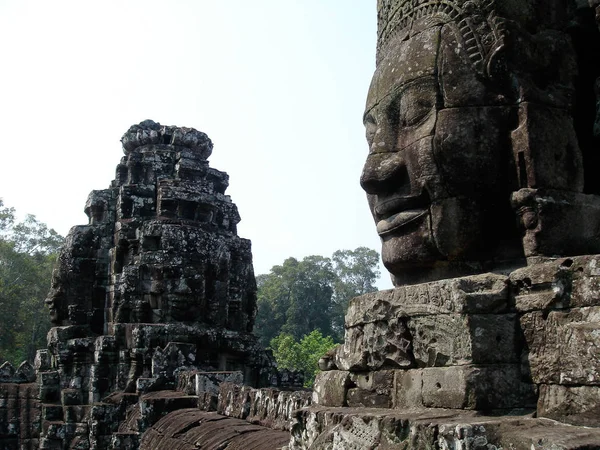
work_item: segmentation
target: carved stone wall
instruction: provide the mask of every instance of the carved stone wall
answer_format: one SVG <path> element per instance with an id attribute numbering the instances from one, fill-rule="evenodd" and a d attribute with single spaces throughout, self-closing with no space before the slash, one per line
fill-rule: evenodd
<path id="1" fill-rule="evenodd" d="M 377 66 L 368 95 L 364 119 L 369 150 L 361 179 L 382 245 L 382 258 L 397 288 L 352 299 L 345 317 L 345 342 L 321 359 L 311 407 L 298 410 L 289 449 L 473 448 L 566 449 L 600 448 L 599 411 L 600 286 L 597 281 L 600 245 L 600 187 L 597 175 L 599 147 L 597 88 L 600 52 L 600 36 L 594 16 L 598 14 L 598 1 L 476 0 L 378 0 Z"/>

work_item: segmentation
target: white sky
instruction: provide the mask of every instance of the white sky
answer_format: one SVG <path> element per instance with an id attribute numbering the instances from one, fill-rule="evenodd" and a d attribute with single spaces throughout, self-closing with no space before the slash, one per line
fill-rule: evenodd
<path id="1" fill-rule="evenodd" d="M 265 273 L 291 255 L 298 258 L 313 254 L 328 256 L 336 250 L 366 246 L 380 251 L 379 240 L 358 180 L 367 153 L 362 118 L 367 89 L 375 66 L 376 0 L 181 0 L 55 1 L 0 0 L 0 122 L 5 130 L 0 143 L 0 197 L 20 213 L 31 213 L 65 236 L 71 226 L 88 222 L 82 210 L 89 191 L 108 187 L 122 153 L 119 139 L 129 126 L 148 118 L 166 125 L 191 126 L 208 134 L 215 146 L 209 164 L 230 174 L 229 194 L 240 210 L 239 236 L 252 239 L 255 273 Z M 392 287 L 384 269 L 379 288 Z"/>

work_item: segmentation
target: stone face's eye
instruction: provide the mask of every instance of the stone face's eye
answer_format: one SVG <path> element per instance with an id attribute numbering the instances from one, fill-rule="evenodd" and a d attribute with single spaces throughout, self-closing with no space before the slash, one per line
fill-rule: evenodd
<path id="1" fill-rule="evenodd" d="M 402 94 L 401 98 L 399 114 L 401 126 L 413 126 L 417 124 L 429 114 L 436 104 L 434 95 L 429 92 L 416 88 L 414 89 L 408 89 Z"/>
<path id="2" fill-rule="evenodd" d="M 400 112 L 401 104 L 401 96 L 397 95 L 388 105 L 386 111 L 386 116 L 390 127 L 390 131 L 395 133 L 403 126 L 402 119 Z"/>

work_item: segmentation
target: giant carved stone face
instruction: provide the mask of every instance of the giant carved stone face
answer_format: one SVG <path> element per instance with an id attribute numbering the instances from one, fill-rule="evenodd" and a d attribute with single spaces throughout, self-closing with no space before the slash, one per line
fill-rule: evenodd
<path id="1" fill-rule="evenodd" d="M 361 178 L 382 244 L 382 258 L 396 285 L 433 280 L 479 271 L 484 261 L 515 257 L 510 241 L 516 238 L 508 201 L 510 191 L 507 158 L 509 132 L 507 128 L 510 112 L 506 99 L 478 77 L 455 38 L 454 29 L 445 25 L 425 22 L 420 30 L 414 26 L 411 35 L 399 33 L 392 39 L 385 54 L 380 60 L 370 86 L 364 118 L 369 153 Z M 503 250 L 506 255 L 497 254 L 501 242 Z"/>

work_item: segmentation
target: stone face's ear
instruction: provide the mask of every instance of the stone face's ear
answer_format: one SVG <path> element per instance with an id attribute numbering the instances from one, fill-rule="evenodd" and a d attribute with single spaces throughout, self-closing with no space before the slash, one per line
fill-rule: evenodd
<path id="1" fill-rule="evenodd" d="M 575 192 L 583 192 L 584 185 L 583 170 L 583 161 L 576 134 L 574 129 L 572 116 L 564 109 L 540 104 L 536 102 L 522 102 L 518 109 L 519 125 L 511 134 L 511 139 L 514 159 L 518 168 L 517 174 L 519 186 L 523 188 L 544 188 Z"/>

